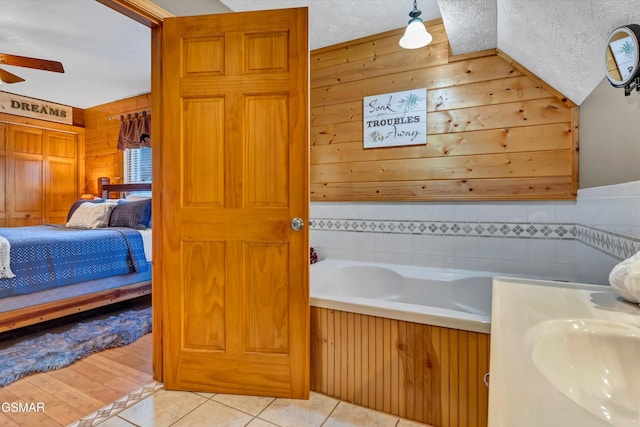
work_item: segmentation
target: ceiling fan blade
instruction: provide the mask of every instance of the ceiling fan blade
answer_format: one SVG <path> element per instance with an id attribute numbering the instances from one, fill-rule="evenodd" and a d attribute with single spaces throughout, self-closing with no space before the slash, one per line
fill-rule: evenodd
<path id="1" fill-rule="evenodd" d="M 11 65 L 56 72 L 64 73 L 64 68 L 60 62 L 14 55 L 4 54 L 0 54 L 0 64 Z"/>
<path id="2" fill-rule="evenodd" d="M 24 79 L 20 77 L 2 69 L 0 69 L 0 82 L 3 83 L 16 83 L 20 82 L 25 81 Z"/>

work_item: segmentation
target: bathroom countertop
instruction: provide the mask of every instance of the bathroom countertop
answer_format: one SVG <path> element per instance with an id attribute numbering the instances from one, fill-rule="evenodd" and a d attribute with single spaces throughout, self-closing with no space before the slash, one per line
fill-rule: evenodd
<path id="1" fill-rule="evenodd" d="M 489 416 L 489 427 L 536 427 L 551 426 L 555 427 L 628 426 L 640 426 L 640 369 L 612 380 L 624 382 L 627 391 L 631 387 L 633 393 L 625 393 L 627 399 L 632 399 L 633 410 L 625 412 L 624 421 L 607 421 L 607 408 L 589 410 L 575 402 L 576 390 L 562 391 L 551 383 L 536 366 L 533 356 L 533 342 L 539 343 L 539 337 L 548 337 L 548 325 L 571 324 L 576 329 L 578 324 L 622 325 L 640 333 L 640 307 L 636 304 L 628 303 L 616 295 L 610 286 L 496 277 L 493 282 L 493 295 L 491 341 Z M 546 362 L 553 365 L 557 347 L 563 345 L 562 341 L 550 341 L 552 345 L 543 348 L 547 353 Z M 563 375 L 573 381 L 570 364 L 560 365 L 559 375 L 550 377 L 555 378 Z M 595 346 L 604 353 L 611 350 L 612 345 L 591 344 L 589 335 L 586 340 L 590 349 Z M 633 340 L 625 343 L 634 354 L 639 337 L 635 335 Z M 606 375 L 596 376 L 596 382 L 608 382 Z M 615 354 L 613 363 L 622 365 L 624 361 L 618 361 Z M 574 355 L 573 360 L 589 359 Z M 640 366 L 640 354 L 638 354 L 636 365 Z M 599 351 L 589 351 L 591 357 Z M 602 392 L 601 387 L 594 394 Z"/>

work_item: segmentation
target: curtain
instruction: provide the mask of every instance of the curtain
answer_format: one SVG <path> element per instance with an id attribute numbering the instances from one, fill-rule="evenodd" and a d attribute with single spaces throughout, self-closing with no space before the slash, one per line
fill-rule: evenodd
<path id="1" fill-rule="evenodd" d="M 120 150 L 131 149 L 136 149 L 142 147 L 151 147 L 151 141 L 150 134 L 151 124 L 150 126 L 151 117 L 144 111 L 140 116 L 137 112 L 134 116 L 129 115 L 126 119 L 123 115 L 121 118 L 121 122 L 117 148 Z"/>

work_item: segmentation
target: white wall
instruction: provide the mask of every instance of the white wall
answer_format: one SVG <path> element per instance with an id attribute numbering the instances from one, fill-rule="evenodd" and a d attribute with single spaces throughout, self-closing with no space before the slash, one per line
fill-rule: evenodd
<path id="1" fill-rule="evenodd" d="M 640 250 L 640 181 L 632 183 L 580 190 L 577 201 L 492 202 L 354 203 L 336 203 L 318 202 L 312 203 L 310 213 L 311 243 L 317 250 L 320 258 L 338 258 L 451 268 L 476 269 L 498 272 L 533 275 L 556 279 L 606 284 L 609 271 L 616 263 Z"/>
<path id="2" fill-rule="evenodd" d="M 640 179 L 640 94 L 634 90 L 630 96 L 624 96 L 624 90 L 612 87 L 605 77 L 580 106 L 580 150 L 579 154 L 580 176 L 579 188 L 587 188 L 635 181 Z"/>

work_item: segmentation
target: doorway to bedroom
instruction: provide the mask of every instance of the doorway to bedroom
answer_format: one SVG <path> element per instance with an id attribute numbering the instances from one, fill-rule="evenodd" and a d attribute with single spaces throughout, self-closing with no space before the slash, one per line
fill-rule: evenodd
<path id="1" fill-rule="evenodd" d="M 168 180 L 162 174 L 154 176 L 154 199 L 159 198 L 183 201 L 192 212 L 181 212 L 154 200 L 154 212 L 158 214 L 156 218 L 184 219 L 188 217 L 206 222 L 208 218 L 222 218 L 218 214 L 206 215 L 193 207 L 199 204 L 211 204 L 211 198 L 218 198 L 218 204 L 230 204 L 234 211 L 231 219 L 239 219 L 240 223 L 225 228 L 229 230 L 255 231 L 262 234 L 265 230 L 273 235 L 267 239 L 263 235 L 253 236 L 230 236 L 226 245 L 232 249 L 232 255 L 245 255 L 243 262 L 250 267 L 240 274 L 236 271 L 224 272 L 211 267 L 222 258 L 215 256 L 220 237 L 226 230 L 205 230 L 206 240 L 195 238 L 195 231 L 189 231 L 189 236 L 181 236 L 182 241 L 191 245 L 188 254 L 190 261 L 206 260 L 199 272 L 202 277 L 212 278 L 211 272 L 220 273 L 220 277 L 238 277 L 245 273 L 251 280 L 244 289 L 253 302 L 261 303 L 270 300 L 270 304 L 280 310 L 275 318 L 265 311 L 255 310 L 243 311 L 241 305 L 235 302 L 229 306 L 227 312 L 235 314 L 240 321 L 232 322 L 239 325 L 253 324 L 263 329 L 244 342 L 254 349 L 283 355 L 290 350 L 289 345 L 293 342 L 302 348 L 307 347 L 303 339 L 282 339 L 283 334 L 304 333 L 308 325 L 308 303 L 301 305 L 289 304 L 292 298 L 308 301 L 308 285 L 306 281 L 308 262 L 308 238 L 305 227 L 302 232 L 289 225 L 292 219 L 299 217 L 306 221 L 308 214 L 308 195 L 306 179 L 299 179 L 308 175 L 306 153 L 308 149 L 307 111 L 295 111 L 287 93 L 291 86 L 287 83 L 274 92 L 274 85 L 265 93 L 253 93 L 244 106 L 236 105 L 232 110 L 253 118 L 252 123 L 268 128 L 268 132 L 247 132 L 251 137 L 246 143 L 254 144 L 254 148 L 241 155 L 239 150 L 235 159 L 242 164 L 252 165 L 247 170 L 248 176 L 242 176 L 240 167 L 233 167 L 221 173 L 225 179 L 216 182 L 226 182 L 227 177 L 241 177 L 253 183 L 242 187 L 247 191 L 235 194 L 234 186 L 222 187 L 223 192 L 213 193 L 209 173 L 223 170 L 227 159 L 228 151 L 217 161 L 223 161 L 222 168 L 205 168 L 202 153 L 210 147 L 204 147 L 200 144 L 189 147 L 190 165 L 202 170 L 191 177 L 186 187 L 174 192 L 171 186 L 174 180 Z M 280 70 L 288 69 L 287 56 L 272 55 L 274 47 L 282 46 L 287 40 L 282 34 L 275 34 L 271 37 L 255 37 L 248 41 L 256 52 L 266 52 L 252 58 L 253 74 L 272 74 L 276 59 L 287 66 L 279 66 Z M 169 224 L 165 230 L 161 219 L 157 224 L 162 231 L 155 231 L 160 248 L 174 245 L 177 233 L 171 232 Z M 188 105 L 197 113 L 192 119 L 190 130 L 197 129 L 196 115 L 216 110 L 216 102 L 202 102 L 194 101 Z M 163 370 L 167 365 L 165 355 L 158 356 L 158 351 L 162 352 L 163 347 L 155 346 L 153 359 L 155 370 L 163 374 Z M 114 125 L 118 122 L 112 118 L 113 112 L 103 111 L 90 112 L 87 122 L 94 120 L 109 121 Z M 197 139 L 204 142 L 207 136 L 228 125 L 224 121 L 217 129 L 201 128 Z M 297 93 L 291 98 L 307 102 L 307 87 L 302 89 L 296 88 Z M 154 170 L 163 170 L 163 155 L 156 155 L 154 150 Z M 307 84 L 306 71 L 295 75 L 295 84 Z M 241 213 L 239 200 L 247 200 L 253 212 Z M 302 369 L 308 369 L 308 355 L 295 350 L 296 356 L 303 360 Z M 211 307 L 190 306 L 188 312 L 201 314 Z M 175 323 L 164 323 L 165 331 L 170 339 Z M 140 110 L 137 96 L 127 108 L 131 111 Z M 277 145 L 272 141 L 293 141 L 297 141 L 296 145 Z M 210 332 L 197 328 L 191 336 L 204 332 L 208 339 L 212 338 Z M 227 126 L 226 130 L 237 136 L 245 133 Z M 187 197 L 170 197 L 178 194 L 187 188 Z M 156 292 L 153 293 L 153 307 L 159 307 Z M 304 53 L 297 54 L 298 58 L 306 58 L 308 49 L 304 45 Z M 163 335 L 153 341 L 162 343 L 168 337 Z M 270 336 L 266 332 L 277 330 L 279 336 Z M 303 381 L 303 395 L 306 374 L 297 374 Z M 285 307 L 295 307 L 293 312 L 281 311 Z M 154 273 L 163 271 L 161 266 L 154 266 Z M 213 330 L 227 332 L 227 325 Z M 194 298 L 191 302 L 208 301 L 202 298 Z M 160 256 L 158 263 L 172 257 Z M 183 293 L 191 289 L 183 283 Z M 154 329 L 163 330 L 158 322 Z M 175 314 L 166 314 L 171 321 Z M 180 255 L 171 260 L 185 259 Z M 303 319 L 294 323 L 289 319 Z M 287 205 L 291 200 L 295 200 L 294 205 Z M 296 125 L 288 122 L 292 117 Z M 243 241 L 241 246 L 233 241 Z M 306 25 L 299 28 L 306 32 Z M 302 136 L 296 133 L 303 129 Z M 97 180 L 91 178 L 90 185 Z M 194 188 L 205 192 L 194 192 Z M 299 199 L 293 195 L 302 194 Z M 182 179 L 174 182 L 187 182 Z M 295 268 L 286 268 L 293 264 Z"/>

